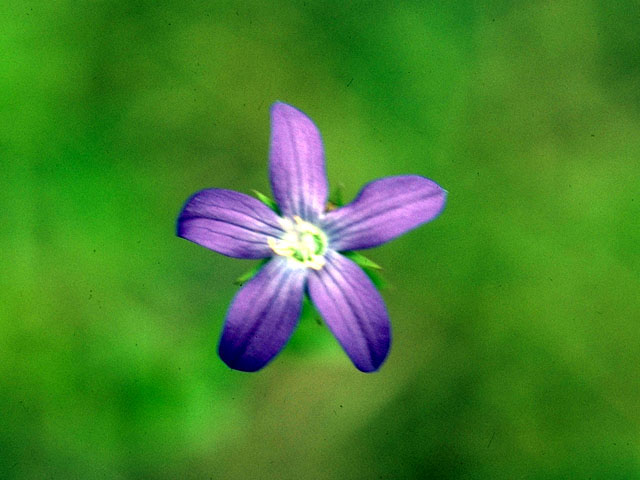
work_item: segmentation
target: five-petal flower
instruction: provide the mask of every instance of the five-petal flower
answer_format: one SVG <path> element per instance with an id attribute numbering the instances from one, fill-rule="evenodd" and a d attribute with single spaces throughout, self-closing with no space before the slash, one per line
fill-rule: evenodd
<path id="1" fill-rule="evenodd" d="M 446 192 L 432 180 L 416 175 L 391 176 L 366 184 L 352 203 L 327 212 L 328 190 L 322 141 L 317 127 L 304 113 L 285 103 L 275 103 L 271 109 L 271 138 L 269 177 L 280 215 L 260 201 L 242 193 L 221 189 L 205 189 L 195 194 L 187 201 L 178 218 L 177 232 L 179 236 L 227 256 L 249 259 L 269 259 L 256 275 L 240 289 L 229 308 L 219 346 L 219 355 L 230 368 L 245 371 L 258 371 L 279 353 L 292 334 L 300 315 L 304 295 L 308 294 L 328 326 L 356 367 L 365 373 L 377 370 L 386 358 L 390 345 L 390 327 L 386 307 L 374 284 L 359 266 L 340 252 L 370 248 L 386 242 L 436 217 L 445 206 Z"/>

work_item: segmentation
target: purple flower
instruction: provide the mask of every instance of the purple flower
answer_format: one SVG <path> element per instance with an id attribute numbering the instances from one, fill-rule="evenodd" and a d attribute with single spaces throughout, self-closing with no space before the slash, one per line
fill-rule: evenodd
<path id="1" fill-rule="evenodd" d="M 177 235 L 224 255 L 246 259 L 269 259 L 257 274 L 240 289 L 229 308 L 219 346 L 219 355 L 230 368 L 245 371 L 257 371 L 275 357 L 288 341 L 299 319 L 304 295 L 308 294 L 328 326 L 356 367 L 365 373 L 377 370 L 386 358 L 390 345 L 390 323 L 383 300 L 372 282 L 359 266 L 340 252 L 370 248 L 380 245 L 436 217 L 443 210 L 446 192 L 432 180 L 416 175 L 393 176 L 373 181 L 364 186 L 354 201 L 342 207 L 327 212 L 328 190 L 322 141 L 317 127 L 304 113 L 285 103 L 275 103 L 271 109 L 271 141 L 269 165 L 269 177 L 280 215 L 260 201 L 242 193 L 221 189 L 206 189 L 194 194 L 186 203 L 177 221 Z"/>

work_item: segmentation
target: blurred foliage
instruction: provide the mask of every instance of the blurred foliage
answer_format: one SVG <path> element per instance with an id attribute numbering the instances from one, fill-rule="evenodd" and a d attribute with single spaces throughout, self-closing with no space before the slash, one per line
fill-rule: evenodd
<path id="1" fill-rule="evenodd" d="M 0 15 L 0 165 L 0 247 L 4 257 L 0 285 L 0 478 L 61 478 L 368 479 L 435 478 L 640 478 L 640 88 L 640 6 L 637 1 L 533 1 L 272 2 L 107 0 L 31 2 L 7 0 Z M 368 376 L 355 370 L 325 327 L 307 315 L 287 348 L 268 368 L 255 375 L 229 371 L 214 350 L 236 279 L 253 264 L 223 257 L 174 236 L 176 215 L 189 195 L 205 186 L 267 192 L 268 106 L 279 99 L 307 111 L 323 132 L 332 187 L 342 184 L 347 202 L 365 182 L 388 174 L 415 173 L 435 179 L 449 191 L 448 206 L 438 220 L 368 254 L 395 287 L 384 292 L 394 327 L 393 351 L 380 372 Z"/>

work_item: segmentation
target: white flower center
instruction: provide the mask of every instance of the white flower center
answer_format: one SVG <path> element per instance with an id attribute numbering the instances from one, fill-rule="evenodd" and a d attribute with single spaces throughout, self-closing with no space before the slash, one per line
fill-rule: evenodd
<path id="1" fill-rule="evenodd" d="M 288 218 L 281 218 L 280 223 L 284 230 L 284 234 L 280 239 L 268 238 L 268 244 L 275 254 L 291 259 L 309 268 L 319 270 L 325 265 L 326 261 L 324 255 L 327 245 L 327 236 L 316 226 L 303 220 L 298 216 L 294 216 L 293 221 Z"/>

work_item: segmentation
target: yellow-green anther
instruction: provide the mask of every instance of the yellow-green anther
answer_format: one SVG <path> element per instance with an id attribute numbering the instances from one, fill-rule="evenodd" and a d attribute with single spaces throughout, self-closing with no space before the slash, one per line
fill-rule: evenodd
<path id="1" fill-rule="evenodd" d="M 283 236 L 278 239 L 272 238 L 268 238 L 268 244 L 275 254 L 289 258 L 309 268 L 320 270 L 326 263 L 324 256 L 327 244 L 327 236 L 316 226 L 303 220 L 298 216 L 294 216 L 293 221 L 288 218 L 282 218 L 280 222 L 284 232 Z"/>

